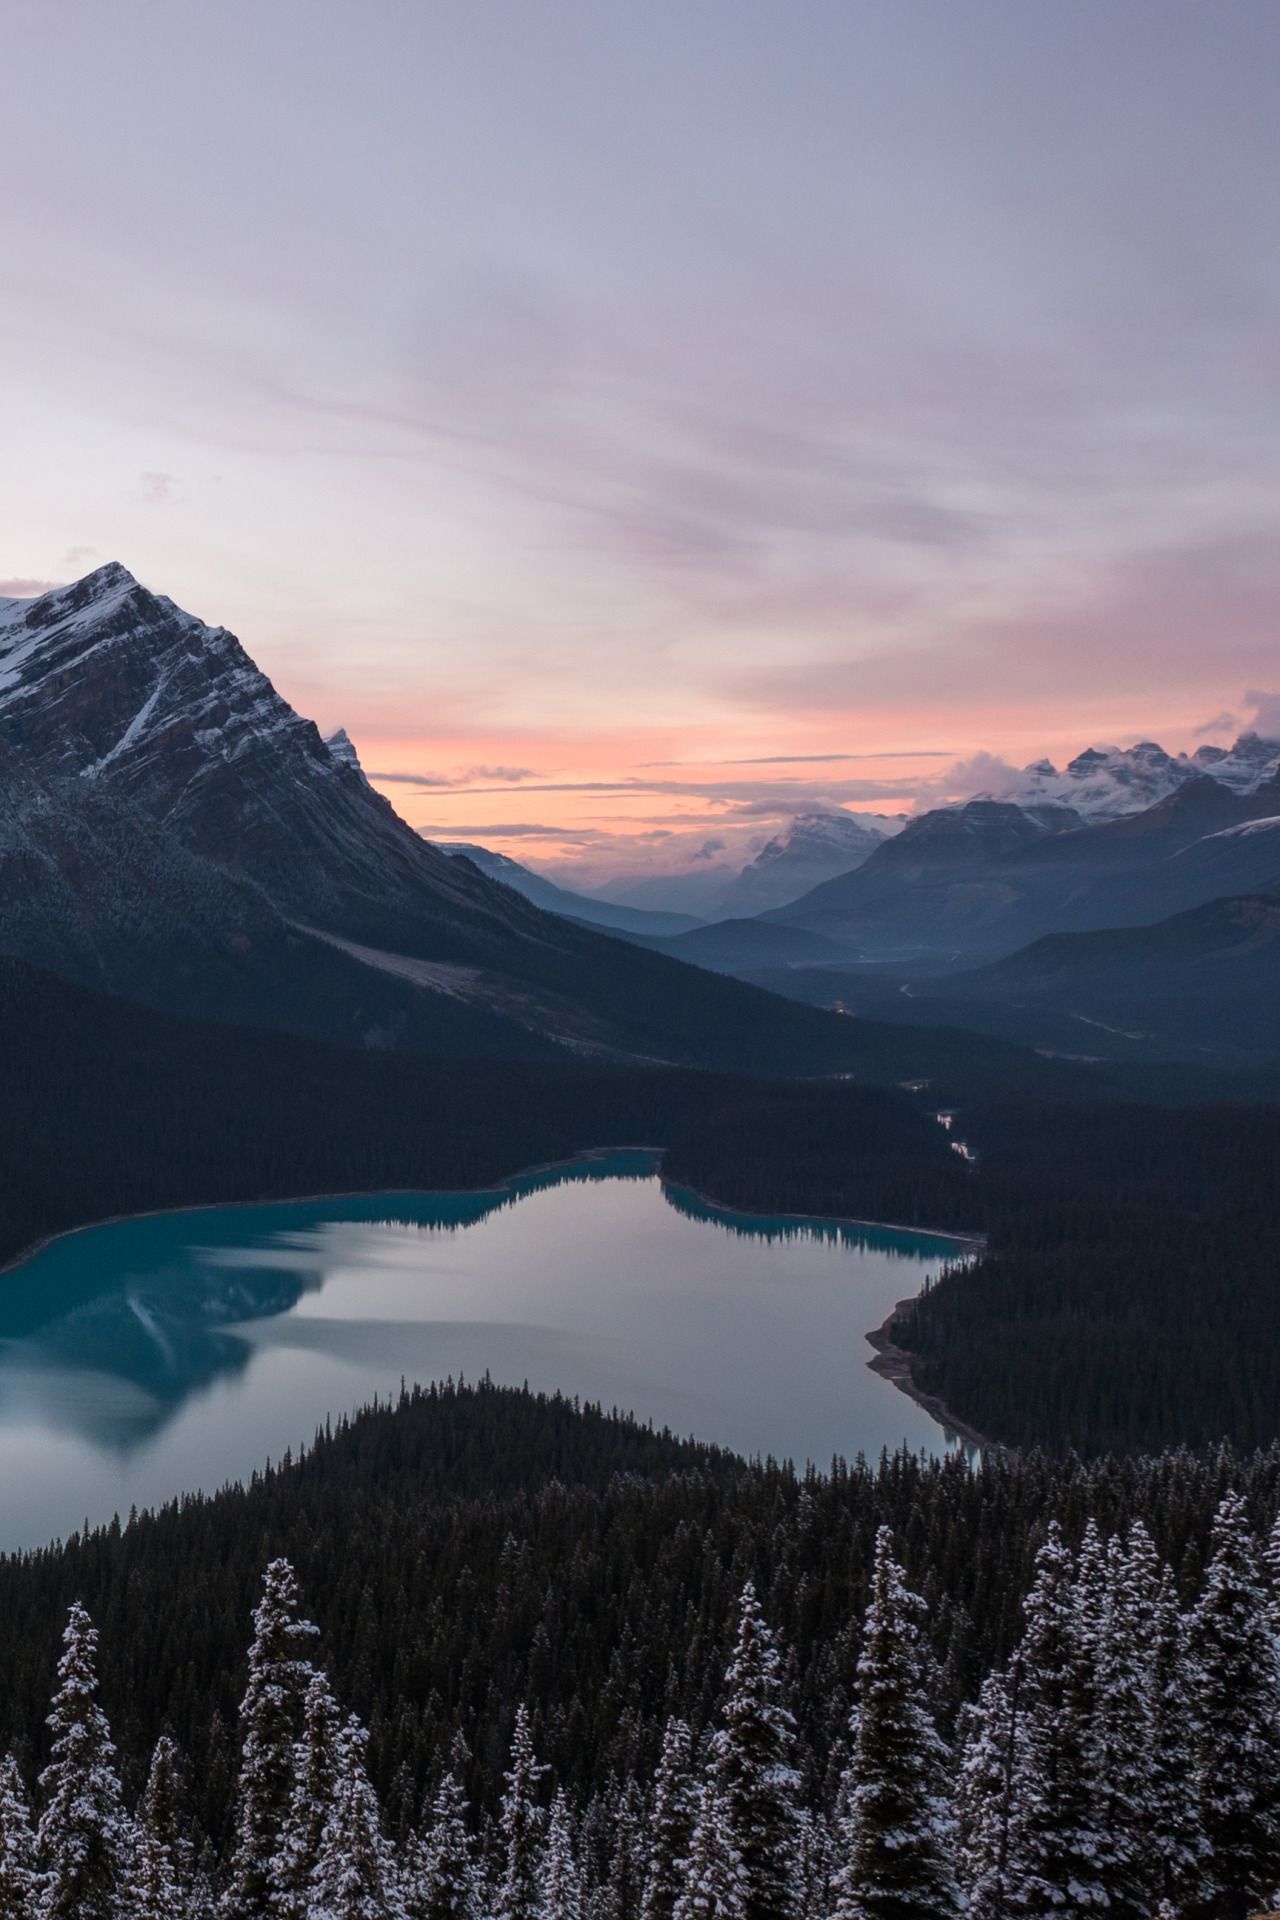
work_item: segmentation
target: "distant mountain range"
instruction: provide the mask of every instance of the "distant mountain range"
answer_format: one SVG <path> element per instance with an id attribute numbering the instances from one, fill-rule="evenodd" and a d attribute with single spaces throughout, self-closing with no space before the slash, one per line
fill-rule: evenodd
<path id="1" fill-rule="evenodd" d="M 989 966 L 923 972 L 885 966 L 761 966 L 740 971 L 746 977 L 816 1005 L 833 1006 L 866 1020 L 970 1030 L 1067 1058 L 1133 1062 L 1176 1060 L 1230 1064 L 1280 1059 L 1280 896 L 1279 892 L 1217 899 L 1152 924 L 1047 935 Z"/>
<path id="2" fill-rule="evenodd" d="M 345 735 L 328 742 L 283 700 L 229 631 L 202 623 L 113 564 L 33 600 L 0 600 L 0 950 L 108 990 L 194 1015 L 272 1025 L 365 1046 L 493 1055 L 548 1051 L 808 1072 L 848 1061 L 856 1048 L 842 1023 L 543 912 L 519 893 L 425 843 L 369 784 Z"/>
<path id="3" fill-rule="evenodd" d="M 1230 749 L 1206 745 L 1189 754 L 1169 755 L 1157 742 L 1142 741 L 1130 748 L 1092 747 L 1081 753 L 1060 772 L 1049 760 L 1038 760 L 979 798 L 1011 801 L 1021 805 L 1051 804 L 1070 808 L 1085 822 L 1095 822 L 1145 810 L 1172 794 L 1181 784 L 1206 774 L 1235 791 L 1248 792 L 1280 771 L 1280 743 L 1246 731 Z"/>
<path id="4" fill-rule="evenodd" d="M 741 869 L 715 859 L 678 873 L 618 877 L 591 897 L 652 911 L 673 911 L 705 921 L 749 917 L 788 904 L 823 881 L 856 868 L 888 837 L 900 829 L 900 820 L 851 813 L 840 809 L 816 809 L 797 815 Z"/>
<path id="5" fill-rule="evenodd" d="M 923 815 L 881 847 L 855 872 L 828 882 L 768 919 L 838 940 L 866 959 L 903 961 L 1004 955 L 1045 933 L 1151 923 L 1232 892 L 1267 891 L 1280 883 L 1280 835 L 1233 831 L 1280 814 L 1280 775 L 1268 774 L 1250 791 L 1236 791 L 1201 773 L 1146 810 L 1090 825 L 1057 804 L 1024 808 L 1005 802 L 978 800 Z"/>
<path id="6" fill-rule="evenodd" d="M 696 916 L 630 907 L 563 888 L 507 856 L 474 843 L 435 840 L 431 843 L 452 858 L 465 858 L 489 878 L 511 888 L 546 911 L 614 931 L 670 937 L 701 925 Z"/>

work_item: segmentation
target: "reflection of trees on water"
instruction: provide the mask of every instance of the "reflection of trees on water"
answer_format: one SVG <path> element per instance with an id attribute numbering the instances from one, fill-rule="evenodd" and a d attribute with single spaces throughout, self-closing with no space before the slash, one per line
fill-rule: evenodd
<path id="1" fill-rule="evenodd" d="M 596 1156 L 519 1176 L 498 1189 L 475 1193 L 354 1197 L 295 1206 L 217 1209 L 117 1223 L 60 1240 L 0 1282 L 0 1407 L 34 1410 L 111 1451 L 128 1452 L 158 1434 L 191 1396 L 247 1368 L 255 1342 L 237 1329 L 291 1313 L 306 1294 L 321 1290 L 337 1250 L 328 1228 L 348 1225 L 453 1235 L 559 1185 L 588 1181 L 653 1178 L 658 1158 L 649 1152 Z"/>
<path id="2" fill-rule="evenodd" d="M 961 1242 L 909 1228 L 882 1227 L 799 1216 L 759 1214 L 732 1210 L 707 1201 L 690 1189 L 663 1182 L 662 1194 L 670 1207 L 684 1217 L 719 1228 L 736 1237 L 769 1242 L 790 1241 L 841 1246 L 852 1252 L 869 1252 L 918 1264 L 924 1260 L 944 1259 L 953 1264 L 968 1257 Z"/>

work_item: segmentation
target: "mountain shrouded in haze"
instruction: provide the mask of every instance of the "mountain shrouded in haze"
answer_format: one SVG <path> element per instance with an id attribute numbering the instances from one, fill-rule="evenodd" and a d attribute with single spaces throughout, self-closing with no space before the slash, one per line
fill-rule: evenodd
<path id="1" fill-rule="evenodd" d="M 632 908 L 563 888 L 514 859 L 473 843 L 440 841 L 434 843 L 453 858 L 466 858 L 489 878 L 510 887 L 545 910 L 612 930 L 638 934 L 675 935 L 697 926 L 700 922 L 692 915 Z"/>
<path id="2" fill-rule="evenodd" d="M 369 1045 L 521 1052 L 551 1046 L 607 1055 L 801 1071 L 849 1063 L 854 1042 L 840 1022 L 545 914 L 515 891 L 425 842 L 367 782 L 345 736 L 329 743 L 286 703 L 227 629 L 206 625 L 113 564 L 36 598 L 0 601 L 0 837 L 6 950 L 122 993 L 208 1016 L 251 1019 Z"/>

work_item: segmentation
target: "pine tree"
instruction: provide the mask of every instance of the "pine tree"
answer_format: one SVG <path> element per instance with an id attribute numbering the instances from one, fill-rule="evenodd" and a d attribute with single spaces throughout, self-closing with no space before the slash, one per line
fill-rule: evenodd
<path id="1" fill-rule="evenodd" d="M 0 1763 L 0 1920 L 28 1920 L 37 1910 L 36 1842 L 29 1802 L 17 1763 L 10 1752 Z"/>
<path id="2" fill-rule="evenodd" d="M 1207 1893 L 1205 1869 L 1208 1854 L 1194 1760 L 1193 1686 L 1187 1643 L 1187 1624 L 1179 1610 L 1176 1586 L 1170 1569 L 1163 1569 L 1152 1625 L 1150 1784 L 1151 1811 L 1148 1839 L 1154 1884 L 1169 1902 L 1196 1908 Z"/>
<path id="3" fill-rule="evenodd" d="M 893 1553 L 890 1529 L 882 1526 L 877 1535 L 874 1569 L 858 1672 L 856 1727 L 843 1820 L 837 1838 L 839 1862 L 834 1877 L 836 1920 L 952 1920 L 960 1909 L 954 1870 L 954 1829 L 944 1787 L 948 1754 L 931 1715 L 921 1687 L 920 1623 L 924 1604 L 907 1589 Z"/>
<path id="4" fill-rule="evenodd" d="M 799 1777 L 793 1763 L 796 1723 L 785 1701 L 779 1654 L 759 1608 L 753 1587 L 748 1583 L 742 1594 L 735 1651 L 725 1677 L 724 1725 L 712 1744 L 716 1779 L 735 1850 L 741 1862 L 745 1920 L 793 1920 L 798 1900 L 795 1876 Z"/>
<path id="5" fill-rule="evenodd" d="M 390 1846 L 382 1832 L 379 1806 L 365 1768 L 366 1731 L 353 1716 L 338 1733 L 337 1778 L 312 1877 L 310 1899 L 306 1909 L 307 1920 L 405 1920 L 398 1873 Z"/>
<path id="6" fill-rule="evenodd" d="M 539 1872 L 543 1815 L 537 1799 L 540 1782 L 548 1769 L 536 1761 L 527 1709 L 522 1702 L 517 1710 L 499 1823 L 504 1855 L 496 1906 L 497 1920 L 537 1920 L 540 1906 Z"/>
<path id="7" fill-rule="evenodd" d="M 457 1774 L 452 1767 L 442 1777 L 433 1796 L 426 1834 L 408 1849 L 403 1881 L 408 1920 L 479 1920 L 481 1907 L 479 1882 L 474 1849 L 467 1823 L 467 1802 Z"/>
<path id="8" fill-rule="evenodd" d="M 594 1909 L 598 1920 L 637 1920 L 645 1882 L 642 1834 L 643 1811 L 640 1794 L 635 1782 L 629 1779 L 611 1788 L 610 1841 L 606 1880 Z"/>
<path id="9" fill-rule="evenodd" d="M 235 1843 L 228 1883 L 220 1908 L 225 1920 L 272 1920 L 277 1895 L 276 1866 L 293 1793 L 294 1747 L 311 1670 L 305 1653 L 317 1630 L 298 1616 L 299 1596 L 294 1570 L 287 1560 L 277 1559 L 266 1567 L 261 1598 L 253 1616 L 254 1637 L 249 1654 L 249 1677 L 240 1713 L 243 1730 Z"/>
<path id="10" fill-rule="evenodd" d="M 574 1851 L 572 1818 L 563 1791 L 558 1789 L 552 1804 L 548 1826 L 542 1877 L 543 1881 L 542 1920 L 582 1920 L 582 1887 Z"/>
<path id="11" fill-rule="evenodd" d="M 1086 1914 L 1104 1907 L 1106 1898 L 1100 1876 L 1101 1841 L 1095 1825 L 1094 1741 L 1080 1682 L 1086 1653 L 1076 1609 L 1071 1563 L 1056 1521 L 1036 1559 L 1035 1580 L 1026 1604 L 1026 1626 L 1019 1654 L 1019 1697 L 1011 1803 L 1007 1888 L 1008 1914 L 1022 1920 L 1043 1920 L 1063 1913 Z"/>
<path id="12" fill-rule="evenodd" d="M 194 1910 L 195 1855 L 183 1815 L 179 1756 L 175 1742 L 167 1735 L 161 1735 L 154 1749 L 146 1787 L 138 1812 L 134 1874 L 134 1910 L 129 1920 L 179 1920 Z"/>
<path id="13" fill-rule="evenodd" d="M 47 1723 L 52 1732 L 51 1761 L 39 1778 L 45 1801 L 38 1832 L 38 1846 L 45 1863 L 40 1910 L 43 1920 L 115 1920 L 125 1903 L 131 1836 L 106 1717 L 97 1703 L 96 1632 L 85 1609 L 77 1602 L 70 1607 L 58 1669 L 59 1684 Z"/>
<path id="14" fill-rule="evenodd" d="M 805 1807 L 800 1813 L 796 1860 L 796 1879 L 798 1890 L 798 1905 L 800 1914 L 817 1920 L 830 1912 L 830 1894 L 833 1871 L 833 1846 L 830 1825 L 821 1814 Z"/>
<path id="15" fill-rule="evenodd" d="M 1213 1555 L 1200 1599 L 1192 1614 L 1190 1637 L 1195 1689 L 1194 1779 L 1198 1788 L 1209 1851 L 1208 1870 L 1213 1896 L 1224 1920 L 1240 1920 L 1273 1893 L 1280 1875 L 1280 1688 L 1276 1644 L 1269 1628 L 1254 1542 L 1242 1496 L 1230 1492 L 1219 1505 L 1213 1531 Z"/>
<path id="16" fill-rule="evenodd" d="M 340 1725 L 339 1710 L 324 1672 L 315 1671 L 308 1684 L 304 1704 L 302 1737 L 295 1747 L 293 1782 L 289 1806 L 274 1869 L 275 1911 L 283 1920 L 307 1920 L 311 1881 L 318 1861 L 323 1834 L 332 1809 L 338 1780 Z"/>
<path id="17" fill-rule="evenodd" d="M 666 1722 L 660 1759 L 654 1781 L 648 1825 L 649 1842 L 644 1889 L 641 1904 L 641 1920 L 670 1920 L 682 1882 L 679 1864 L 688 1857 L 697 1805 L 691 1733 L 685 1722 L 673 1716 Z"/>
<path id="18" fill-rule="evenodd" d="M 1095 1823 L 1101 1842 L 1100 1867 L 1109 1913 L 1117 1920 L 1149 1920 L 1152 1888 L 1159 1883 L 1152 1852 L 1153 1802 L 1151 1768 L 1153 1725 L 1152 1673 L 1154 1605 L 1159 1566 L 1148 1533 L 1139 1525 L 1132 1528 L 1127 1546 L 1114 1537 L 1107 1552 L 1105 1604 L 1094 1652 L 1094 1685 L 1096 1794 Z"/>
<path id="19" fill-rule="evenodd" d="M 691 1838 L 689 1858 L 683 1863 L 682 1886 L 673 1911 L 673 1920 L 746 1920 L 746 1875 L 735 1843 L 729 1813 L 713 1776 L 703 1784 Z"/>
<path id="20" fill-rule="evenodd" d="M 965 1709 L 961 1724 L 962 1749 L 955 1802 L 958 1860 L 961 1883 L 966 1892 L 968 1920 L 1004 1920 L 1007 1913 L 1008 1861 L 1013 1809 L 1012 1794 L 1021 1670 L 1017 1662 L 1008 1674 L 992 1673 L 984 1680 L 977 1703 Z"/>

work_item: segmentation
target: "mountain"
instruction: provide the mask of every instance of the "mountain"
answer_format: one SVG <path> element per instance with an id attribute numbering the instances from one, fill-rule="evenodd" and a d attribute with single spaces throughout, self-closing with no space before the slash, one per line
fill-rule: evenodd
<path id="1" fill-rule="evenodd" d="M 372 1045 L 518 1054 L 550 1046 L 607 1056 L 801 1072 L 851 1064 L 858 1049 L 847 1025 L 544 913 L 517 893 L 424 842 L 365 780 L 351 750 L 331 746 L 283 700 L 231 633 L 196 619 L 113 564 L 33 600 L 0 600 L 0 816 L 7 824 L 0 857 L 6 951 L 43 960 L 112 991 L 207 1017 L 245 1019 Z"/>
<path id="2" fill-rule="evenodd" d="M 1047 936 L 989 967 L 913 986 L 909 1012 L 914 1020 L 932 1000 L 941 1016 L 971 1025 L 977 1015 L 984 1029 L 1039 1046 L 1126 1058 L 1216 1055 L 1254 1060 L 1280 1056 L 1280 891 L 1215 900 L 1152 925 Z"/>
<path id="3" fill-rule="evenodd" d="M 1228 830 L 1280 813 L 1280 777 L 1240 794 L 1201 774 L 1179 783 L 1165 799 L 1139 813 L 1083 826 L 1073 812 L 1050 804 L 1024 808 L 1008 802 L 978 801 L 925 814 L 875 852 L 859 870 L 829 883 L 768 918 L 854 946 L 866 960 L 913 962 L 930 957 L 998 957 L 1050 932 L 1125 926 L 1157 921 L 1231 892 L 1265 891 L 1276 883 L 1275 846 L 1265 833 L 1232 837 Z"/>
<path id="4" fill-rule="evenodd" d="M 880 845 L 858 869 L 829 881 L 790 905 L 767 916 L 769 920 L 815 932 L 868 953 L 913 954 L 962 941 L 982 942 L 1000 937 L 992 931 L 1008 914 L 1018 895 L 1003 869 L 1018 871 L 1037 856 L 1044 842 L 1079 825 L 1078 815 L 1061 808 L 1024 809 L 1007 802 L 975 800 L 958 807 L 935 809 L 909 822 L 900 834 Z"/>
<path id="5" fill-rule="evenodd" d="M 694 916 L 632 908 L 563 888 L 509 857 L 473 843 L 437 841 L 431 843 L 452 858 L 466 858 L 487 877 L 512 888 L 545 911 L 618 932 L 662 937 L 681 934 L 702 924 Z"/>
<path id="6" fill-rule="evenodd" d="M 825 880 L 858 867 L 899 826 L 897 820 L 852 814 L 840 809 L 819 809 L 795 816 L 784 832 L 772 838 L 747 865 L 737 869 L 726 859 L 708 860 L 684 872 L 623 877 L 610 881 L 594 898 L 648 910 L 679 911 L 703 921 L 747 918 L 788 904 Z"/>
<path id="7" fill-rule="evenodd" d="M 844 811 L 821 810 L 795 816 L 785 832 L 769 841 L 756 857 L 724 888 L 716 903 L 717 917 L 730 918 L 750 917 L 790 903 L 823 882 L 860 866 L 887 837 L 885 828 Z"/>
<path id="8" fill-rule="evenodd" d="M 414 836 L 345 756 L 333 756 L 313 724 L 294 712 L 226 629 L 209 626 L 144 588 L 122 566 L 112 564 L 36 600 L 0 602 L 0 737 L 38 778 L 69 776 L 106 784 L 168 830 L 190 850 L 218 861 L 265 888 L 280 907 L 300 918 L 387 931 L 402 917 L 420 921 L 427 903 L 445 938 L 463 932 L 483 941 L 510 923 L 510 895 L 497 895 Z"/>
<path id="9" fill-rule="evenodd" d="M 1246 731 L 1230 749 L 1204 745 L 1191 755 L 1170 755 L 1155 741 L 1142 741 L 1127 750 L 1113 746 L 1090 747 L 1059 771 L 1047 758 L 1033 763 L 981 798 L 1007 800 L 1025 806 L 1046 803 L 1071 807 L 1085 821 L 1101 821 L 1145 810 L 1171 795 L 1185 782 L 1206 774 L 1234 791 L 1248 793 L 1280 771 L 1280 743 Z"/>

